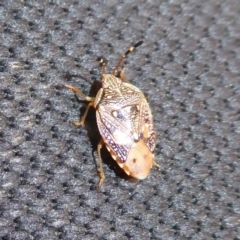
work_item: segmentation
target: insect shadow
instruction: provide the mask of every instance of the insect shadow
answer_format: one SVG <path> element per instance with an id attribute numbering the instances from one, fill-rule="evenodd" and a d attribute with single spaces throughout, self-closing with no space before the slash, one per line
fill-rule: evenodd
<path id="1" fill-rule="evenodd" d="M 92 150 L 92 154 L 96 167 L 97 168 L 98 168 L 97 163 L 97 151 L 96 153 L 97 146 L 101 138 L 100 132 L 99 132 L 96 119 L 96 111 L 94 108 L 90 108 L 84 124 L 84 125 L 79 127 L 84 127 L 87 131 L 88 137 L 91 144 Z M 101 150 L 101 154 L 103 162 L 106 167 L 106 165 L 112 170 L 113 170 L 116 176 L 129 181 L 132 182 L 136 182 L 137 180 L 126 174 L 122 168 L 120 168 L 116 162 L 111 156 L 109 152 L 106 148 L 107 147 L 103 147 Z M 101 81 L 96 80 L 92 82 L 91 81 L 91 85 L 89 93 L 87 95 L 91 97 L 96 96 L 98 92 L 102 85 Z M 83 101 L 79 101 L 79 99 L 75 96 L 78 102 L 84 103 L 80 109 L 80 114 L 79 118 L 80 120 L 85 111 L 87 106 L 87 102 Z M 88 82 L 90 82 L 90 81 L 81 76 L 81 78 L 82 78 Z"/>

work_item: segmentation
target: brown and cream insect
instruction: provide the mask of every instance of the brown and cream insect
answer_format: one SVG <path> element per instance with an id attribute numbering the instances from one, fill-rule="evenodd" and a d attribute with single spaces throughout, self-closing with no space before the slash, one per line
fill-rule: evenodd
<path id="1" fill-rule="evenodd" d="M 157 163 L 154 160 L 154 152 L 156 140 L 156 134 L 154 130 L 152 115 L 149 106 L 143 93 L 136 87 L 131 84 L 124 75 L 124 67 L 119 73 L 119 69 L 127 55 L 144 42 L 140 41 L 132 47 L 121 57 L 112 74 L 107 74 L 105 71 L 106 63 L 101 57 L 100 61 L 102 68 L 102 74 L 101 78 L 102 86 L 95 97 L 90 97 L 86 96 L 76 87 L 65 85 L 65 87 L 72 90 L 80 99 L 84 99 L 89 102 L 85 112 L 81 119 L 78 121 L 73 123 L 77 126 L 83 125 L 89 109 L 90 107 L 94 107 L 96 111 L 97 124 L 101 135 L 101 139 L 97 147 L 99 166 L 98 170 L 100 179 L 98 185 L 99 188 L 103 182 L 105 177 L 102 164 L 101 151 L 102 146 L 105 145 L 112 157 L 125 172 L 127 174 L 137 179 L 143 179 L 147 177 L 153 165 L 159 167 Z"/>

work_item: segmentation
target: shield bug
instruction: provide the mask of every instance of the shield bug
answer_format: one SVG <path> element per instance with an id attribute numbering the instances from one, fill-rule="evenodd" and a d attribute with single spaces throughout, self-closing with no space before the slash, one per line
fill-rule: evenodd
<path id="1" fill-rule="evenodd" d="M 77 126 L 83 125 L 90 107 L 94 107 L 96 111 L 96 116 L 98 128 L 101 135 L 101 139 L 97 147 L 98 157 L 98 170 L 100 179 L 98 185 L 99 188 L 105 179 L 102 163 L 101 152 L 101 148 L 105 145 L 112 157 L 125 172 L 127 174 L 137 179 L 143 179 L 147 177 L 153 165 L 160 167 L 154 160 L 154 153 L 156 138 L 156 134 L 154 130 L 152 115 L 148 104 L 144 95 L 141 90 L 131 84 L 125 76 L 124 73 L 124 66 L 119 72 L 119 69 L 127 55 L 144 42 L 140 41 L 132 47 L 121 57 L 112 74 L 107 74 L 105 70 L 106 66 L 106 61 L 102 58 L 98 59 L 102 67 L 101 84 L 102 85 L 95 98 L 86 96 L 76 87 L 65 85 L 65 87 L 71 90 L 76 94 L 78 98 L 86 100 L 89 103 L 82 118 L 78 121 L 73 123 Z"/>

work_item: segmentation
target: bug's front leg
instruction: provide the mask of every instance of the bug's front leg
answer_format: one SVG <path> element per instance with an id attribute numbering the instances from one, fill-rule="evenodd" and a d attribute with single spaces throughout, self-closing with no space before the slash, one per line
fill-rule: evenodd
<path id="1" fill-rule="evenodd" d="M 86 117 L 88 113 L 90 107 L 93 106 L 94 106 L 94 99 L 96 98 L 92 98 L 87 96 L 83 94 L 79 88 L 68 85 L 63 85 L 67 88 L 73 91 L 80 100 L 84 99 L 85 100 L 89 102 L 90 102 L 87 107 L 85 111 L 83 116 L 82 117 L 79 121 L 69 121 L 72 123 L 77 126 L 80 126 L 84 124 Z"/>
<path id="2" fill-rule="evenodd" d="M 97 147 L 98 159 L 98 167 L 99 179 L 100 177 L 97 187 L 99 189 L 103 182 L 105 178 L 105 175 L 103 169 L 102 162 L 101 153 L 101 149 L 104 143 L 102 137 Z"/>
<path id="3" fill-rule="evenodd" d="M 73 91 L 79 99 L 80 100 L 84 99 L 85 100 L 90 102 L 94 101 L 94 98 L 89 97 L 82 93 L 82 92 L 79 88 L 68 85 L 64 85 L 65 87 Z"/>

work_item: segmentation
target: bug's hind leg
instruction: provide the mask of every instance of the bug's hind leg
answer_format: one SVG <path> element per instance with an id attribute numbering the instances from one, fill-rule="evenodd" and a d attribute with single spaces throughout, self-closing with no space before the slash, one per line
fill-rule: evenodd
<path id="1" fill-rule="evenodd" d="M 153 160 L 153 165 L 159 169 L 160 169 L 160 165 L 158 164 L 154 161 Z"/>
<path id="2" fill-rule="evenodd" d="M 77 126 L 80 126 L 84 124 L 86 117 L 88 113 L 90 107 L 93 106 L 94 106 L 94 99 L 96 98 L 92 98 L 85 95 L 81 92 L 81 90 L 76 87 L 75 87 L 68 85 L 63 85 L 67 88 L 73 91 L 80 100 L 83 99 L 89 102 L 90 102 L 87 107 L 85 111 L 83 116 L 82 117 L 79 121 L 69 121 L 72 123 Z"/>
<path id="3" fill-rule="evenodd" d="M 101 149 L 104 143 L 102 137 L 97 147 L 98 159 L 98 167 L 99 179 L 100 177 L 98 184 L 97 183 L 97 188 L 99 189 L 103 182 L 105 178 L 105 174 L 104 173 L 102 163 L 101 153 Z"/>

